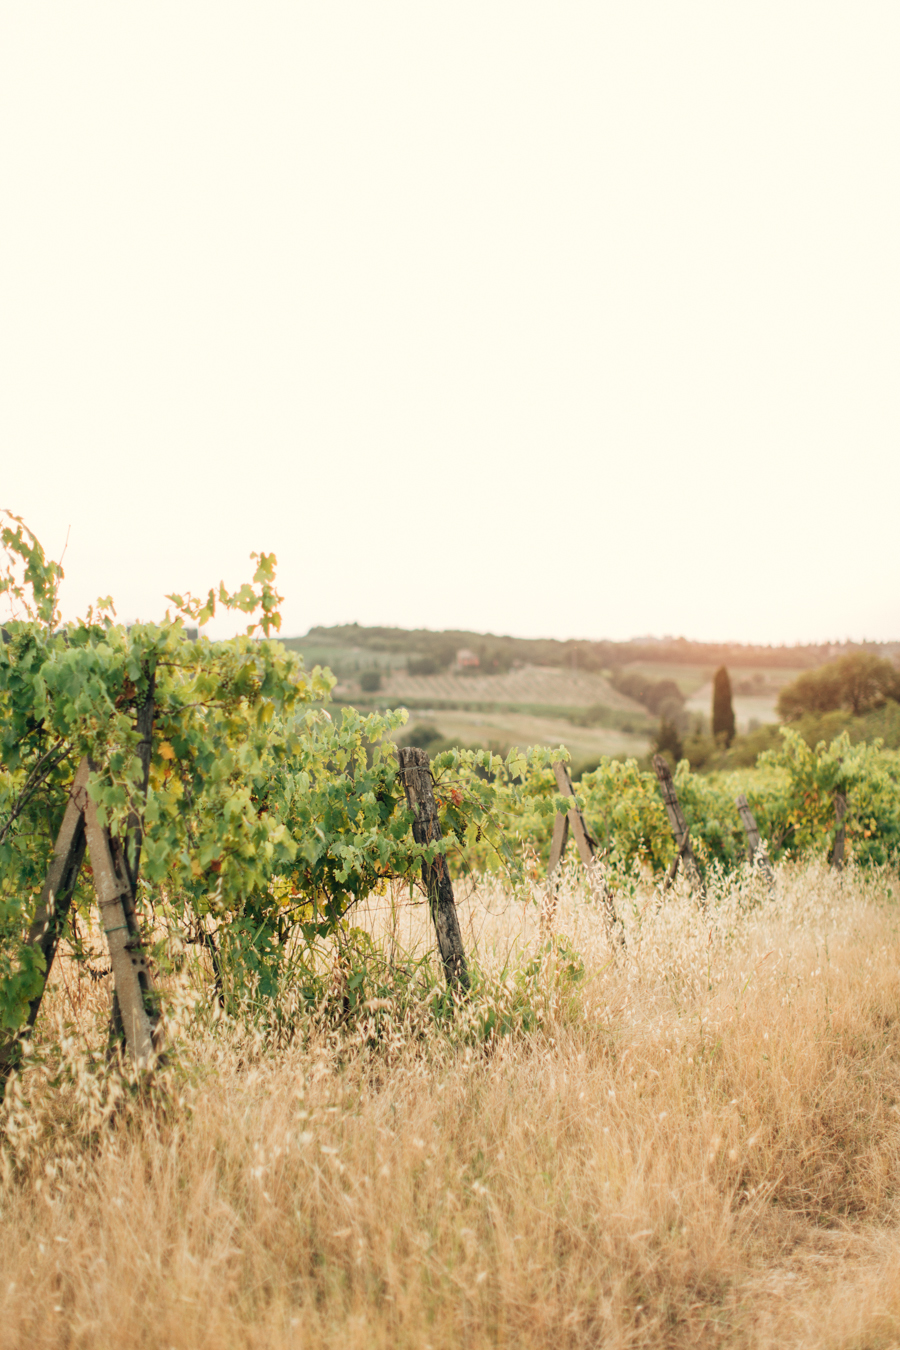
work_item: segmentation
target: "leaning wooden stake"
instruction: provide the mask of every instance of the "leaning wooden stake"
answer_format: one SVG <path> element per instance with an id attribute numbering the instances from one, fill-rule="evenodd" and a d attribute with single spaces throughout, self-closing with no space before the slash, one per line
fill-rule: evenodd
<path id="1" fill-rule="evenodd" d="M 137 753 L 142 770 L 140 797 L 142 805 L 146 803 L 152 755 L 152 739 L 155 710 L 155 676 L 151 674 L 148 680 L 148 689 L 144 703 L 137 709 L 136 726 L 139 738 Z M 143 821 L 141 813 L 133 809 L 128 818 L 124 860 L 132 894 L 136 894 L 143 835 Z"/>
<path id="2" fill-rule="evenodd" d="M 34 1027 L 58 944 L 69 909 L 86 848 L 83 811 L 81 803 L 89 775 L 88 761 L 83 760 L 73 782 L 48 873 L 26 941 L 28 947 L 40 949 L 44 966 L 39 990 L 31 1000 L 25 1024 L 0 1045 L 0 1086 L 20 1061 L 22 1042 Z"/>
<path id="3" fill-rule="evenodd" d="M 679 863 L 683 861 L 685 874 L 692 888 L 705 901 L 705 889 L 693 851 L 688 827 L 678 799 L 669 765 L 663 756 L 658 754 L 653 757 L 653 766 L 659 782 L 670 825 L 676 843 L 676 854 L 667 874 L 664 890 L 674 882 Z"/>
<path id="4" fill-rule="evenodd" d="M 152 978 L 142 945 L 123 847 L 99 823 L 95 807 L 87 791 L 91 768 L 86 758 L 81 761 L 72 786 L 48 873 L 26 944 L 41 949 L 45 963 L 40 988 L 31 1001 L 25 1024 L 0 1047 L 0 1086 L 20 1060 L 22 1042 L 34 1026 L 87 846 L 89 851 L 100 914 L 109 949 L 115 984 L 115 997 L 120 1010 L 127 1048 L 135 1068 L 148 1068 L 155 1058 L 154 1023 L 146 1002 L 152 994 Z"/>
<path id="5" fill-rule="evenodd" d="M 140 1070 L 151 1067 L 155 1058 L 154 1030 L 145 1000 L 152 990 L 152 980 L 136 921 L 133 899 L 121 849 L 99 822 L 96 806 L 85 791 L 84 811 L 85 827 L 99 909 L 109 951 L 117 999 L 129 1055 L 134 1066 Z"/>
<path id="6" fill-rule="evenodd" d="M 548 879 L 559 863 L 566 845 L 570 829 L 575 839 L 578 850 L 591 882 L 603 903 L 608 931 L 613 932 L 618 926 L 614 896 L 600 869 L 596 856 L 596 845 L 587 828 L 581 811 L 577 806 L 570 809 L 567 814 L 558 813 L 555 820 L 548 871 Z M 575 793 L 566 764 L 560 760 L 552 764 L 560 794 L 567 797 L 574 797 Z"/>
<path id="7" fill-rule="evenodd" d="M 111 839 L 118 873 L 126 878 L 127 884 L 122 899 L 126 922 L 132 943 L 140 943 L 141 937 L 135 904 L 143 836 L 143 813 L 133 808 L 129 815 L 123 844 Z M 145 702 L 137 710 L 136 727 L 139 737 L 137 753 L 142 769 L 140 802 L 146 804 L 152 755 L 152 736 L 155 711 L 155 676 L 150 674 Z M 108 1044 L 108 1053 L 111 1057 L 126 1041 L 118 994 L 114 989 L 111 1010 Z"/>
<path id="8" fill-rule="evenodd" d="M 735 802 L 748 842 L 748 856 L 751 864 L 755 863 L 766 878 L 770 886 L 774 885 L 775 879 L 774 870 L 765 849 L 762 845 L 757 823 L 747 800 L 746 795 L 742 793 L 736 797 Z"/>
<path id="9" fill-rule="evenodd" d="M 469 978 L 449 871 L 445 855 L 440 850 L 431 863 L 422 862 L 422 874 L 437 935 L 438 946 L 448 986 L 469 989 Z M 434 794 L 428 754 L 423 750 L 412 746 L 398 749 L 399 765 L 409 807 L 414 812 L 413 835 L 416 843 L 424 844 L 442 840 L 442 835 Z"/>

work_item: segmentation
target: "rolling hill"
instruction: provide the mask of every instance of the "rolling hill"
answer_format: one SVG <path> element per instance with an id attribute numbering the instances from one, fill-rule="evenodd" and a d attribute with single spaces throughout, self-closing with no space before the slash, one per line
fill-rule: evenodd
<path id="1" fill-rule="evenodd" d="M 730 671 L 739 730 L 775 720 L 778 689 L 801 672 L 861 646 L 887 656 L 900 649 L 900 644 L 832 644 L 778 647 L 690 642 L 682 638 L 643 638 L 624 643 L 533 639 L 467 632 L 370 628 L 352 624 L 327 628 L 317 627 L 285 644 L 301 653 L 308 665 L 325 664 L 338 676 L 334 702 L 372 708 L 406 706 L 411 723 L 452 743 L 503 746 L 519 743 L 566 744 L 575 758 L 587 762 L 603 754 L 646 755 L 659 723 L 658 709 L 615 686 L 636 672 L 649 681 L 671 681 L 693 726 L 708 722 L 714 669 L 725 663 Z M 471 664 L 461 669 L 458 658 L 463 650 Z"/>

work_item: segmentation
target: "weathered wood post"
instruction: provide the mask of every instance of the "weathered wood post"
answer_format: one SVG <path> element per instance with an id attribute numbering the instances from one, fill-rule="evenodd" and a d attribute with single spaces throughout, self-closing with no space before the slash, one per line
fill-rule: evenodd
<path id="1" fill-rule="evenodd" d="M 431 863 L 422 861 L 422 875 L 436 932 L 439 951 L 448 987 L 469 989 L 469 978 L 449 870 L 443 851 L 439 851 Z M 404 784 L 408 805 L 414 814 L 413 837 L 418 845 L 442 840 L 442 833 L 435 801 L 429 758 L 426 751 L 413 747 L 398 748 L 399 769 Z"/>
<path id="2" fill-rule="evenodd" d="M 770 887 L 774 885 L 775 879 L 773 867 L 761 842 L 758 826 L 745 794 L 741 793 L 736 797 L 735 802 L 748 842 L 748 857 L 751 864 L 756 863 L 760 870 L 765 875 Z"/>
<path id="3" fill-rule="evenodd" d="M 143 814 L 133 807 L 129 814 L 123 844 L 107 836 L 114 853 L 115 866 L 120 879 L 126 883 L 121 896 L 125 919 L 131 944 L 137 949 L 141 944 L 141 936 L 135 903 L 143 838 Z M 152 754 L 152 740 L 155 711 L 155 673 L 149 673 L 146 700 L 137 710 L 136 727 L 139 737 L 137 752 L 142 771 L 140 797 L 142 809 L 146 802 Z M 112 1055 L 117 1047 L 127 1043 L 118 994 L 114 987 L 111 1011 L 108 1042 L 108 1054 Z M 151 991 L 151 978 L 148 970 L 143 973 L 140 981 L 145 995 Z M 151 1019 L 155 1037 L 157 1033 L 158 1016 L 154 1013 Z M 145 1007 L 149 1000 L 145 997 Z"/>
<path id="4" fill-rule="evenodd" d="M 144 703 L 137 708 L 136 729 L 139 735 L 137 754 L 142 770 L 140 795 L 142 806 L 146 804 L 152 755 L 152 741 L 155 710 L 155 674 L 149 674 L 148 687 Z M 124 853 L 124 860 L 132 892 L 136 894 L 143 837 L 143 821 L 141 813 L 133 809 L 129 815 Z"/>
<path id="5" fill-rule="evenodd" d="M 136 1069 L 150 1068 L 155 1057 L 154 1024 L 145 1002 L 152 991 L 152 976 L 144 953 L 122 846 L 101 826 L 87 789 L 91 766 L 85 757 L 76 771 L 51 863 L 26 943 L 40 949 L 45 957 L 41 988 L 31 1001 L 25 1024 L 0 1047 L 0 1086 L 20 1060 L 22 1041 L 34 1026 L 87 846 L 90 855 L 96 895 L 109 951 L 115 986 L 114 996 L 119 1009 L 128 1052 Z"/>
<path id="6" fill-rule="evenodd" d="M 30 1002 L 25 1024 L 0 1044 L 0 1097 L 7 1078 L 20 1061 L 23 1041 L 34 1027 L 86 850 L 90 850 L 96 895 L 109 950 L 114 980 L 110 1046 L 123 1039 L 136 1069 L 150 1068 L 159 1048 L 158 1012 L 153 1007 L 153 977 L 144 952 L 135 901 L 143 831 L 142 814 L 134 808 L 129 815 L 124 842 L 101 826 L 87 790 L 92 765 L 83 757 L 73 781 L 45 883 L 25 945 L 41 950 L 44 967 L 39 989 Z M 141 800 L 146 801 L 152 752 L 152 734 L 155 706 L 155 678 L 152 672 L 148 676 L 146 697 L 137 710 L 138 756 L 142 769 Z"/>
<path id="7" fill-rule="evenodd" d="M 144 997 L 152 991 L 152 979 L 137 923 L 134 901 L 121 846 L 99 822 L 96 807 L 85 790 L 83 796 L 85 828 L 99 910 L 109 952 L 115 986 L 115 993 L 129 1055 L 136 1069 L 149 1069 L 155 1060 L 154 1028 Z"/>
<path id="8" fill-rule="evenodd" d="M 831 866 L 838 871 L 842 870 L 844 857 L 846 828 L 845 821 L 847 810 L 847 803 L 846 796 L 838 791 L 834 796 L 836 828 L 835 838 L 830 860 Z"/>
<path id="9" fill-rule="evenodd" d="M 570 828 L 574 836 L 581 859 L 587 871 L 592 887 L 599 896 L 603 905 L 607 929 L 610 934 L 617 930 L 620 941 L 622 935 L 618 923 L 614 897 L 605 877 L 600 870 L 596 857 L 596 845 L 588 830 L 581 811 L 577 806 L 570 809 L 567 814 L 558 813 L 555 819 L 548 870 L 548 880 L 559 863 L 566 845 Z M 560 794 L 567 797 L 575 797 L 575 792 L 567 766 L 561 760 L 552 764 Z"/>
<path id="10" fill-rule="evenodd" d="M 0 1088 L 20 1060 L 22 1043 L 34 1026 L 83 860 L 86 846 L 83 812 L 80 805 L 80 795 L 86 785 L 89 773 L 87 761 L 83 760 L 74 779 L 61 826 L 58 833 L 51 862 L 26 942 L 30 948 L 39 948 L 43 956 L 44 969 L 39 990 L 31 1000 L 25 1024 L 5 1040 L 0 1048 Z"/>
<path id="11" fill-rule="evenodd" d="M 692 847 L 688 827 L 678 799 L 669 765 L 662 755 L 653 756 L 653 766 L 657 776 L 676 846 L 676 853 L 667 875 L 663 889 L 667 889 L 674 882 L 679 863 L 683 861 L 685 874 L 691 886 L 705 903 L 705 889 Z"/>

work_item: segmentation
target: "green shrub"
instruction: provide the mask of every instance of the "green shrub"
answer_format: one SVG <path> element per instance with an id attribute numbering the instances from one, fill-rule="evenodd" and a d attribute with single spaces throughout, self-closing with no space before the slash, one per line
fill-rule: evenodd
<path id="1" fill-rule="evenodd" d="M 900 701 L 900 671 L 889 661 L 868 652 L 855 652 L 817 669 L 805 672 L 781 691 L 778 701 L 779 715 L 786 721 L 795 721 L 808 714 L 819 715 L 844 709 L 857 716 L 883 706 L 890 700 Z"/>

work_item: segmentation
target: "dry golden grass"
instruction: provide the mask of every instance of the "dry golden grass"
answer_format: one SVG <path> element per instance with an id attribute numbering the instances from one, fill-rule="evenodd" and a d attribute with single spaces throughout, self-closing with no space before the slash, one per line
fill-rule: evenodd
<path id="1" fill-rule="evenodd" d="M 810 866 L 781 873 L 779 894 L 770 902 L 751 878 L 721 888 L 705 915 L 682 893 L 656 911 L 651 894 L 638 893 L 629 914 L 627 955 L 613 961 L 594 908 L 576 873 L 562 886 L 552 912 L 485 887 L 464 900 L 469 948 L 476 944 L 484 986 L 456 1028 L 437 1028 L 410 1001 L 273 1050 L 260 1032 L 211 1016 L 208 1001 L 171 1014 L 169 1032 L 183 1047 L 168 1072 L 168 1101 L 136 1100 L 114 1076 L 92 1068 L 79 1047 L 100 1044 L 106 992 L 57 983 L 44 1023 L 44 1047 L 7 1096 L 0 1142 L 0 1346 L 213 1347 L 749 1346 L 870 1348 L 900 1344 L 900 947 L 896 878 L 845 876 Z M 484 1044 L 472 1030 L 491 1003 L 514 1020 L 523 985 L 515 980 L 552 928 L 583 956 L 586 976 L 573 982 L 566 961 L 545 950 L 536 983 L 539 1025 Z M 395 953 L 427 935 L 421 906 L 385 916 L 389 896 L 363 916 Z"/>

